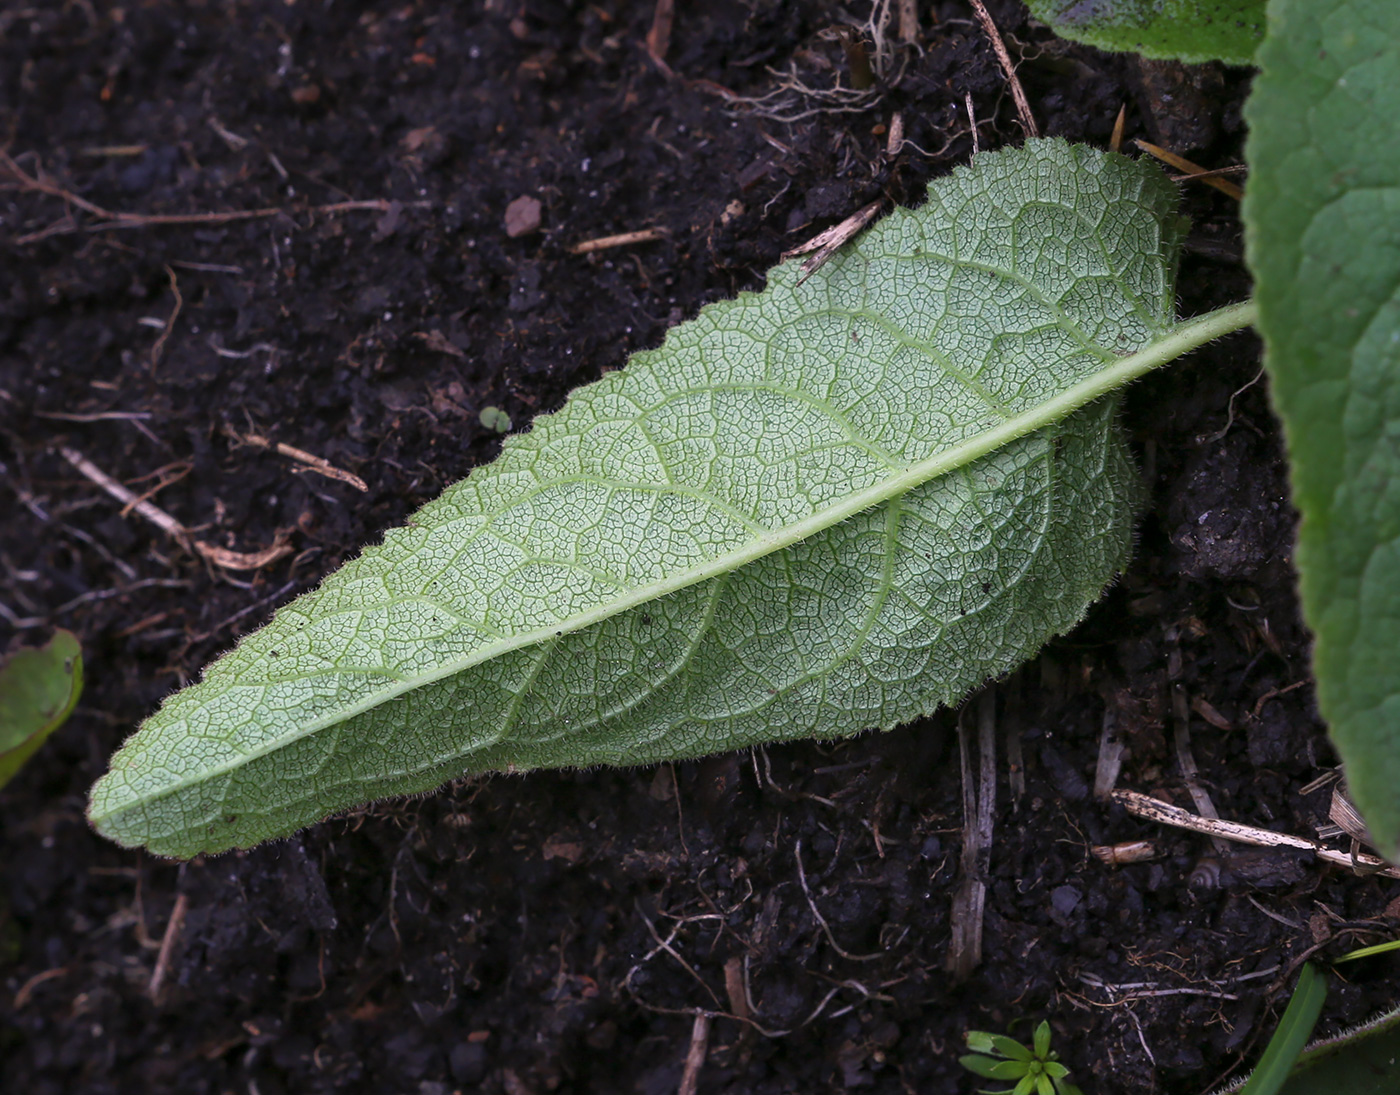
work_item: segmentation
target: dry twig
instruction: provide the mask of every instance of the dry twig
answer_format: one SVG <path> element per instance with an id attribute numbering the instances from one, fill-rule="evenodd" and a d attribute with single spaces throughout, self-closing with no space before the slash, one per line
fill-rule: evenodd
<path id="1" fill-rule="evenodd" d="M 700 1072 L 707 1057 L 711 1019 L 708 1013 L 700 1012 L 695 1015 L 692 1027 L 691 1039 L 677 1095 L 696 1095 Z"/>
<path id="2" fill-rule="evenodd" d="M 169 966 L 174 947 L 183 926 L 188 907 L 188 895 L 182 892 L 178 894 L 163 936 L 155 966 L 149 984 L 148 994 L 153 1000 L 157 999 Z"/>
<path id="3" fill-rule="evenodd" d="M 75 450 L 61 446 L 58 453 L 75 469 L 110 495 L 159 528 L 178 543 L 189 548 L 214 565 L 231 570 L 258 570 L 291 553 L 292 549 L 281 534 L 272 546 L 259 552 L 243 553 L 221 548 L 198 539 L 179 521 L 149 501 L 140 497 L 113 479 Z"/>
<path id="4" fill-rule="evenodd" d="M 1243 199 L 1243 190 L 1236 184 L 1226 179 L 1218 177 L 1220 172 L 1208 170 L 1178 155 L 1149 142 L 1136 138 L 1134 144 L 1140 149 L 1185 173 L 1184 177 L 1199 180 L 1238 200 Z"/>
<path id="5" fill-rule="evenodd" d="M 988 688 L 979 698 L 977 706 L 978 776 L 974 786 L 969 744 L 970 734 L 961 718 L 958 726 L 962 773 L 964 819 L 961 864 L 962 878 L 953 899 L 951 914 L 952 937 L 947 958 L 947 968 L 957 981 L 965 980 L 981 962 L 984 906 L 994 827 L 996 764 L 995 749 L 996 693 Z"/>
<path id="6" fill-rule="evenodd" d="M 1201 817 L 1174 805 L 1137 792 L 1116 789 L 1111 797 L 1136 816 L 1220 839 L 1267 847 L 1286 847 L 1309 851 L 1329 863 L 1350 868 L 1358 868 L 1392 878 L 1400 878 L 1400 869 L 1375 856 L 1360 854 L 1353 855 L 1327 847 L 1314 840 L 1276 832 L 1228 820 Z"/>
<path id="7" fill-rule="evenodd" d="M 348 484 L 362 492 L 368 492 L 368 486 L 362 478 L 331 464 L 327 461 L 306 451 L 281 442 L 275 442 L 255 432 L 240 434 L 231 427 L 225 426 L 225 433 L 234 441 L 277 452 L 302 464 L 312 471 L 327 478 Z"/>
<path id="8" fill-rule="evenodd" d="M 1028 137 L 1034 138 L 1039 137 L 1038 127 L 1031 112 L 1029 103 L 1002 38 L 982 0 L 970 0 L 975 14 L 990 40 L 1012 93 L 1022 127 Z"/>
<path id="9" fill-rule="evenodd" d="M 149 365 L 152 373 L 158 364 L 182 308 L 183 300 L 175 273 L 171 266 L 166 265 L 165 269 L 169 279 L 170 287 L 174 297 L 174 305 L 160 335 L 151 350 Z"/>
<path id="10" fill-rule="evenodd" d="M 781 258 L 785 260 L 799 255 L 813 253 L 802 263 L 802 274 L 798 284 L 800 285 L 827 262 L 837 250 L 869 224 L 879 210 L 882 201 L 877 199 L 853 213 L 838 224 L 825 230 L 803 244 L 782 254 Z"/>
<path id="11" fill-rule="evenodd" d="M 570 253 L 580 255 L 622 246 L 660 240 L 665 238 L 667 234 L 663 228 L 653 227 L 583 241 L 570 247 Z"/>
<path id="12" fill-rule="evenodd" d="M 846 959 L 859 962 L 876 960 L 885 956 L 880 953 L 859 955 L 846 951 L 836 941 L 828 923 L 818 908 L 812 896 L 806 879 L 802 856 L 801 840 L 799 839 L 794 847 L 800 885 L 815 919 L 821 927 L 828 941 L 835 951 Z"/>
<path id="13" fill-rule="evenodd" d="M 7 153 L 0 149 L 0 165 L 20 188 L 56 197 L 100 219 L 83 230 L 91 232 L 195 224 L 220 224 L 252 219 L 260 219 L 298 212 L 317 214 L 336 214 L 354 211 L 388 212 L 393 208 L 428 208 L 433 204 L 429 201 L 394 202 L 387 199 L 352 200 L 294 209 L 271 207 L 246 210 L 184 214 L 142 214 L 108 210 L 57 184 L 39 169 L 31 176 Z M 20 245 L 29 244 L 49 236 L 77 232 L 80 226 L 70 216 L 42 230 L 19 237 L 14 241 Z"/>

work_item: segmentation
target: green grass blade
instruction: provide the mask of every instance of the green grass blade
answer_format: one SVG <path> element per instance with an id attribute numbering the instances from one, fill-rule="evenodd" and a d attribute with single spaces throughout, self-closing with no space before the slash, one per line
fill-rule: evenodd
<path id="1" fill-rule="evenodd" d="M 1275 1032 L 1249 1080 L 1241 1090 L 1241 1095 L 1276 1095 L 1283 1088 L 1316 1023 L 1327 994 L 1326 979 L 1309 963 L 1305 963 L 1292 996 Z"/>

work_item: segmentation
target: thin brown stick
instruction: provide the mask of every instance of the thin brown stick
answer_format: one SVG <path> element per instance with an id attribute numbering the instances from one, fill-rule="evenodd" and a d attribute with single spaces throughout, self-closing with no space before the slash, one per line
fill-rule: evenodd
<path id="1" fill-rule="evenodd" d="M 184 214 L 116 214 L 113 220 L 90 225 L 86 230 L 94 231 L 194 224 L 219 224 L 251 219 L 262 219 L 283 214 L 291 215 L 298 212 L 317 214 L 335 214 L 357 211 L 387 212 L 394 203 L 387 199 L 368 199 L 333 203 L 302 208 L 269 207 L 251 210 Z M 429 208 L 432 203 L 427 201 L 398 202 L 404 208 Z"/>
<path id="2" fill-rule="evenodd" d="M 1248 170 L 1247 165 L 1237 164 L 1224 167 L 1178 175 L 1168 176 L 1174 182 L 1191 181 L 1204 181 L 1210 178 L 1229 176 L 1243 174 Z"/>
<path id="3" fill-rule="evenodd" d="M 346 483 L 363 492 L 368 492 L 368 484 L 360 477 L 337 467 L 322 458 L 296 447 L 280 442 L 274 442 L 262 435 L 251 431 L 246 434 L 241 434 L 229 427 L 225 427 L 225 433 L 235 441 L 248 444 L 258 448 L 269 449 L 300 463 L 316 473 L 333 480 Z"/>
<path id="4" fill-rule="evenodd" d="M 581 255 L 617 247 L 640 243 L 656 241 L 665 238 L 667 234 L 663 228 L 647 228 L 583 241 L 568 248 L 571 254 Z"/>
<path id="5" fill-rule="evenodd" d="M 1040 136 L 1028 101 L 1003 40 L 992 18 L 981 0 L 970 0 L 977 18 L 991 42 L 1012 93 L 1022 127 L 1028 137 L 1035 138 Z"/>
<path id="6" fill-rule="evenodd" d="M 664 62 L 670 43 L 674 19 L 674 0 L 657 0 L 654 10 L 652 23 L 646 36 L 647 49 L 654 60 Z"/>
<path id="7" fill-rule="evenodd" d="M 1327 862 L 1350 868 L 1357 867 L 1392 878 L 1400 878 L 1400 869 L 1375 856 L 1363 854 L 1353 855 L 1326 847 L 1314 840 L 1276 832 L 1233 821 L 1200 817 L 1172 804 L 1130 790 L 1115 790 L 1111 797 L 1136 816 L 1221 839 L 1265 847 L 1286 847 L 1310 851 Z"/>
<path id="8" fill-rule="evenodd" d="M 1219 819 L 1219 814 L 1208 792 L 1201 782 L 1192 749 L 1189 726 L 1190 720 L 1190 709 L 1185 686 L 1179 682 L 1172 684 L 1172 706 L 1174 733 L 1174 745 L 1182 777 L 1199 814 L 1208 819 Z M 1213 841 L 1218 854 L 1225 855 L 1228 851 L 1226 844 L 1216 837 Z"/>
<path id="9" fill-rule="evenodd" d="M 272 546 L 256 553 L 242 553 L 219 547 L 194 538 L 189 530 L 178 520 L 113 479 L 75 450 L 60 446 L 59 454 L 81 474 L 114 498 L 159 528 L 178 543 L 192 550 L 214 565 L 231 570 L 257 570 L 291 553 L 292 549 L 281 534 Z"/>
<path id="10" fill-rule="evenodd" d="M 182 892 L 178 894 L 163 936 L 158 955 L 149 985 L 148 993 L 153 1000 L 157 998 L 168 970 L 175 944 L 182 929 L 188 907 L 188 896 Z"/>
<path id="11" fill-rule="evenodd" d="M 630 987 L 630 981 L 635 972 L 648 962 L 658 953 L 664 951 L 677 961 L 687 973 L 705 989 L 717 1008 L 721 1006 L 719 999 L 705 981 L 694 968 L 672 945 L 684 922 L 675 925 L 667 938 L 663 941 L 650 918 L 639 907 L 637 910 L 652 937 L 657 944 L 641 961 L 634 965 L 623 980 L 624 987 Z"/>
<path id="12" fill-rule="evenodd" d="M 670 773 L 674 800 L 676 804 L 678 831 L 678 838 L 682 848 L 685 859 L 688 863 L 690 855 L 684 832 L 684 818 L 682 801 L 675 764 L 671 763 L 667 765 Z"/>
<path id="13" fill-rule="evenodd" d="M 12 1010 L 17 1011 L 25 1006 L 35 990 L 39 985 L 62 976 L 69 972 L 67 966 L 51 968 L 40 972 L 32 976 L 24 982 L 16 993 L 12 1006 Z"/>
<path id="14" fill-rule="evenodd" d="M 952 932 L 946 967 L 957 981 L 965 980 L 981 962 L 986 889 L 994 827 L 996 759 L 995 753 L 996 725 L 996 694 L 988 688 L 979 698 L 977 706 L 978 776 L 974 786 L 970 743 L 971 734 L 963 719 L 959 719 L 959 737 L 962 773 L 964 821 L 963 828 L 963 846 L 960 866 L 962 877 L 953 899 L 951 914 Z"/>
<path id="15" fill-rule="evenodd" d="M 808 886 L 803 864 L 801 840 L 797 839 L 795 846 L 795 854 L 800 885 L 815 919 L 821 927 L 830 945 L 842 957 L 852 961 L 870 961 L 885 957 L 880 953 L 859 955 L 846 951 L 836 941 L 829 925 L 817 906 Z"/>
<path id="16" fill-rule="evenodd" d="M 0 167 L 10 174 L 21 188 L 56 197 L 100 219 L 98 223 L 86 226 L 87 231 L 97 231 L 194 224 L 217 224 L 272 217 L 282 213 L 307 212 L 314 214 L 335 214 L 354 211 L 387 212 L 394 203 L 387 199 L 351 200 L 309 207 L 303 210 L 270 207 L 248 210 L 186 214 L 142 214 L 108 210 L 53 182 L 39 168 L 33 176 L 24 171 L 6 151 L 0 149 Z M 39 231 L 17 238 L 15 242 L 24 245 L 55 235 L 76 232 L 80 227 L 69 218 Z M 400 207 L 423 208 L 432 206 L 430 201 L 397 202 Z"/>
<path id="17" fill-rule="evenodd" d="M 707 1057 L 711 1020 L 708 1013 L 700 1012 L 695 1015 L 692 1027 L 692 1032 L 681 1081 L 677 1090 L 677 1095 L 696 1095 L 701 1070 Z"/>
<path id="18" fill-rule="evenodd" d="M 174 298 L 174 306 L 159 337 L 152 348 L 150 359 L 150 370 L 154 371 L 158 364 L 182 308 L 183 300 L 174 271 L 170 265 L 166 265 L 165 269 L 167 273 Z"/>
<path id="19" fill-rule="evenodd" d="M 125 519 L 137 502 L 146 501 L 154 497 L 167 487 L 181 480 L 193 470 L 193 461 L 178 461 L 139 478 L 137 482 L 154 477 L 158 481 L 133 502 L 122 508 L 121 515 Z"/>
<path id="20" fill-rule="evenodd" d="M 152 417 L 151 412 L 134 412 L 112 411 L 86 413 L 52 412 L 32 411 L 33 417 L 84 423 L 89 423 L 110 420 L 144 420 Z"/>
<path id="21" fill-rule="evenodd" d="M 189 534 L 187 529 L 176 519 L 148 501 L 142 499 L 124 486 L 113 479 L 75 450 L 62 446 L 58 452 L 69 464 L 111 496 L 156 526 L 173 539 L 182 542 L 187 542 Z"/>
<path id="22" fill-rule="evenodd" d="M 0 167 L 4 167 L 17 181 L 22 189 L 31 190 L 60 198 L 64 201 L 96 216 L 110 218 L 117 215 L 50 181 L 38 167 L 34 176 L 27 174 L 8 153 L 0 148 Z"/>
<path id="23" fill-rule="evenodd" d="M 1217 177 L 1202 167 L 1176 154 L 1149 142 L 1136 138 L 1133 143 L 1142 150 L 1193 178 L 1198 177 L 1207 184 L 1238 200 L 1243 199 L 1243 190 L 1236 184 L 1226 179 Z"/>

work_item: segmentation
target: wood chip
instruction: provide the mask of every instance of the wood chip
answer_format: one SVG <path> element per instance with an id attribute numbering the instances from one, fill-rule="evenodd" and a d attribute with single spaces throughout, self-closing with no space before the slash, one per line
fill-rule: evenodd
<path id="1" fill-rule="evenodd" d="M 826 230 L 799 246 L 783 253 L 781 257 L 783 261 L 796 256 L 811 253 L 802 265 L 802 275 L 797 284 L 802 283 L 824 265 L 842 246 L 869 224 L 880 208 L 882 202 L 877 199 L 849 216 L 838 224 Z"/>
<path id="2" fill-rule="evenodd" d="M 1118 866 L 1147 861 L 1155 858 L 1161 853 L 1155 842 L 1148 840 L 1135 840 L 1112 845 L 1091 846 L 1091 853 L 1106 864 L 1112 866 Z"/>

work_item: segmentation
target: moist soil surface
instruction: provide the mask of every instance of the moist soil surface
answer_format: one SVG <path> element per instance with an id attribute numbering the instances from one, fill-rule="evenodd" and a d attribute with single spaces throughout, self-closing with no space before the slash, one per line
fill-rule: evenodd
<path id="1" fill-rule="evenodd" d="M 995 53 L 963 2 L 919 4 L 915 38 L 873 50 L 874 86 L 859 95 L 837 29 L 869 13 L 827 2 L 682 4 L 666 42 L 649 3 L 495 0 L 479 3 L 148 2 L 0 6 L 0 475 L 0 637 L 11 648 L 68 627 L 83 641 L 89 685 L 74 716 L 0 795 L 0 1070 L 7 1091 L 224 1093 L 971 1092 L 979 1083 L 956 1063 L 966 1029 L 1028 1034 L 1041 1017 L 1085 1093 L 1199 1092 L 1258 1056 L 1305 953 L 1334 954 L 1392 931 L 1396 882 L 1354 876 L 1292 854 L 1227 847 L 1138 819 L 1093 792 L 1102 740 L 1127 746 L 1118 784 L 1193 808 L 1181 756 L 1222 816 L 1304 836 L 1326 821 L 1329 789 L 1306 789 L 1336 762 L 1316 713 L 1290 558 L 1294 520 L 1255 341 L 1237 335 L 1134 387 L 1123 411 L 1149 489 L 1134 563 L 1080 627 L 967 706 L 891 732 L 663 766 L 477 779 L 330 820 L 275 845 L 180 864 L 117 848 L 88 829 L 84 796 L 114 748 L 164 696 L 288 601 L 499 449 L 502 410 L 517 430 L 711 301 L 759 287 L 780 254 L 871 202 L 918 204 L 927 180 L 1025 135 Z M 1121 107 L 1125 130 L 1216 168 L 1241 162 L 1247 71 L 1143 63 L 1055 41 L 1013 2 L 991 3 L 1042 132 L 1106 147 Z M 980 962 L 963 978 L 949 972 L 953 898 L 964 881 L 959 722 L 966 737 L 994 724 L 1000 759 Z M 1182 189 L 1193 226 L 1179 285 L 1184 315 L 1247 296 L 1236 201 L 1195 183 Z M 1380 958 L 1331 991 L 1322 1030 L 1360 1020 L 1396 998 L 1395 965 Z M 183 543 L 109 495 L 64 449 L 194 531 Z M 1152 859 L 1111 867 L 1091 847 L 1151 840 Z M 297 448 L 363 480 L 364 491 L 248 437 Z M 642 241 L 576 254 L 584 240 L 644 230 Z"/>

